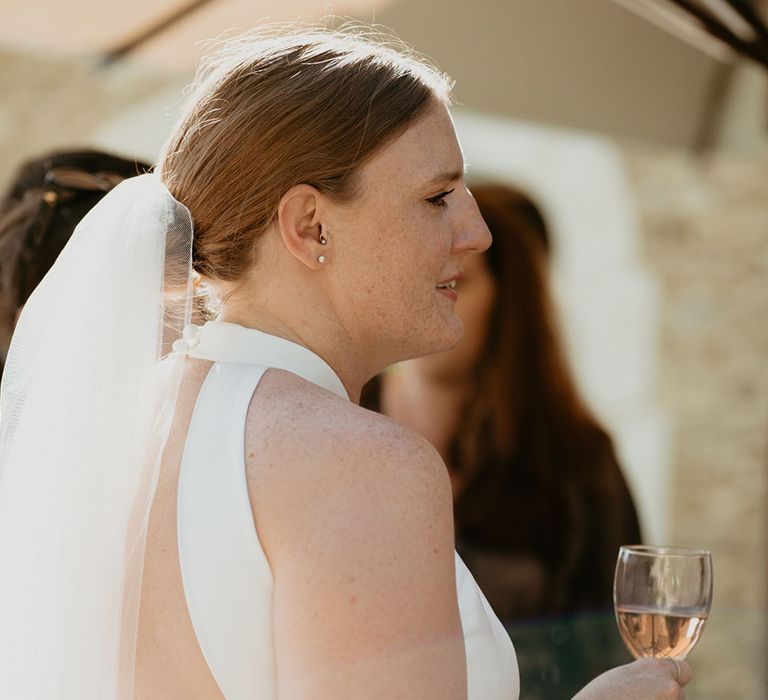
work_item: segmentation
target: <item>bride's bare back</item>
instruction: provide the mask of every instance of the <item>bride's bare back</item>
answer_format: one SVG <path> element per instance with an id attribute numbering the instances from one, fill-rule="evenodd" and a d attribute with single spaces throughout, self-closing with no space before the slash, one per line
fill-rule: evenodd
<path id="1" fill-rule="evenodd" d="M 196 638 L 185 599 L 181 575 L 177 535 L 177 488 L 182 455 L 187 432 L 198 393 L 212 363 L 188 359 L 171 434 L 165 450 L 150 518 L 140 607 L 135 680 L 135 700 L 167 700 L 171 698 L 184 698 L 190 700 L 220 700 L 224 699 L 209 669 Z"/>

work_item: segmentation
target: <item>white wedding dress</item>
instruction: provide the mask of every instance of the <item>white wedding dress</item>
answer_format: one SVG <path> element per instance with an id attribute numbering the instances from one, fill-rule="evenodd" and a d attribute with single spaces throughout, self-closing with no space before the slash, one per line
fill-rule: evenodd
<path id="1" fill-rule="evenodd" d="M 215 361 L 198 395 L 185 446 L 178 488 L 178 536 L 182 578 L 189 611 L 198 641 L 212 674 L 227 700 L 272 700 L 277 697 L 275 663 L 272 633 L 272 603 L 273 577 L 256 531 L 247 490 L 244 456 L 244 431 L 247 410 L 253 393 L 267 368 L 281 368 L 348 399 L 343 385 L 329 365 L 311 351 L 293 342 L 233 324 L 210 322 L 197 331 L 187 334 L 190 357 Z M 469 700 L 517 700 L 519 692 L 518 669 L 513 645 L 461 558 L 456 554 L 456 583 L 466 651 Z"/>

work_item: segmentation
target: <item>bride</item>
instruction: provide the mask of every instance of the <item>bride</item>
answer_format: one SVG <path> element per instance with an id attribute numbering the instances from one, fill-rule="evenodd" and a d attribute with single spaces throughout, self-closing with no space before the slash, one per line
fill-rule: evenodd
<path id="1" fill-rule="evenodd" d="M 187 110 L 164 148 L 155 173 L 123 182 L 88 215 L 21 315 L 3 379 L 0 438 L 0 697 L 18 700 L 364 698 L 510 700 L 518 697 L 518 672 L 512 643 L 455 551 L 449 476 L 438 454 L 416 433 L 356 405 L 363 384 L 389 364 L 452 347 L 463 332 L 453 307 L 465 257 L 487 249 L 491 238 L 464 181 L 464 162 L 448 110 L 449 80 L 420 59 L 366 39 L 325 30 L 247 36 L 224 47 L 202 67 Z M 679 698 L 692 673 L 685 662 L 643 661 L 609 671 L 579 693 L 578 700 Z M 193 293 L 215 320 L 190 325 Z"/>

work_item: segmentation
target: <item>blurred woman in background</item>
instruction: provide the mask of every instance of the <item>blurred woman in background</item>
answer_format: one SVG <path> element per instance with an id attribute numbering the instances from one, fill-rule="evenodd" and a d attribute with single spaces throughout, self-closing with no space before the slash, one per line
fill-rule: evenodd
<path id="1" fill-rule="evenodd" d="M 94 150 L 60 150 L 27 160 L 19 166 L 0 204 L 0 375 L 6 357 L 11 337 L 21 308 L 56 260 L 82 218 L 110 190 L 122 180 L 150 170 L 149 164 Z"/>
<path id="2" fill-rule="evenodd" d="M 522 686 L 529 694 L 539 688 L 548 698 L 569 697 L 585 680 L 626 657 L 612 618 L 612 580 L 619 545 L 640 541 L 639 520 L 610 439 L 581 398 L 566 360 L 552 305 L 546 269 L 549 236 L 541 211 L 524 193 L 504 185 L 484 185 L 472 190 L 495 242 L 486 253 L 467 257 L 455 307 L 466 332 L 455 349 L 402 363 L 374 380 L 364 390 L 362 404 L 377 409 L 421 433 L 437 448 L 449 468 L 453 489 L 457 549 L 511 635 L 521 660 Z"/>

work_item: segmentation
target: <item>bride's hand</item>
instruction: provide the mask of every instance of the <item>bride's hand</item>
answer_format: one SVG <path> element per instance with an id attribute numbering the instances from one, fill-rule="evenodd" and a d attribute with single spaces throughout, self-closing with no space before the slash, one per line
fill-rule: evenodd
<path id="1" fill-rule="evenodd" d="M 686 662 L 669 659 L 642 659 L 633 663 L 612 669 L 597 677 L 575 696 L 572 700 L 680 700 L 684 697 L 682 688 L 692 679 L 692 670 Z"/>

